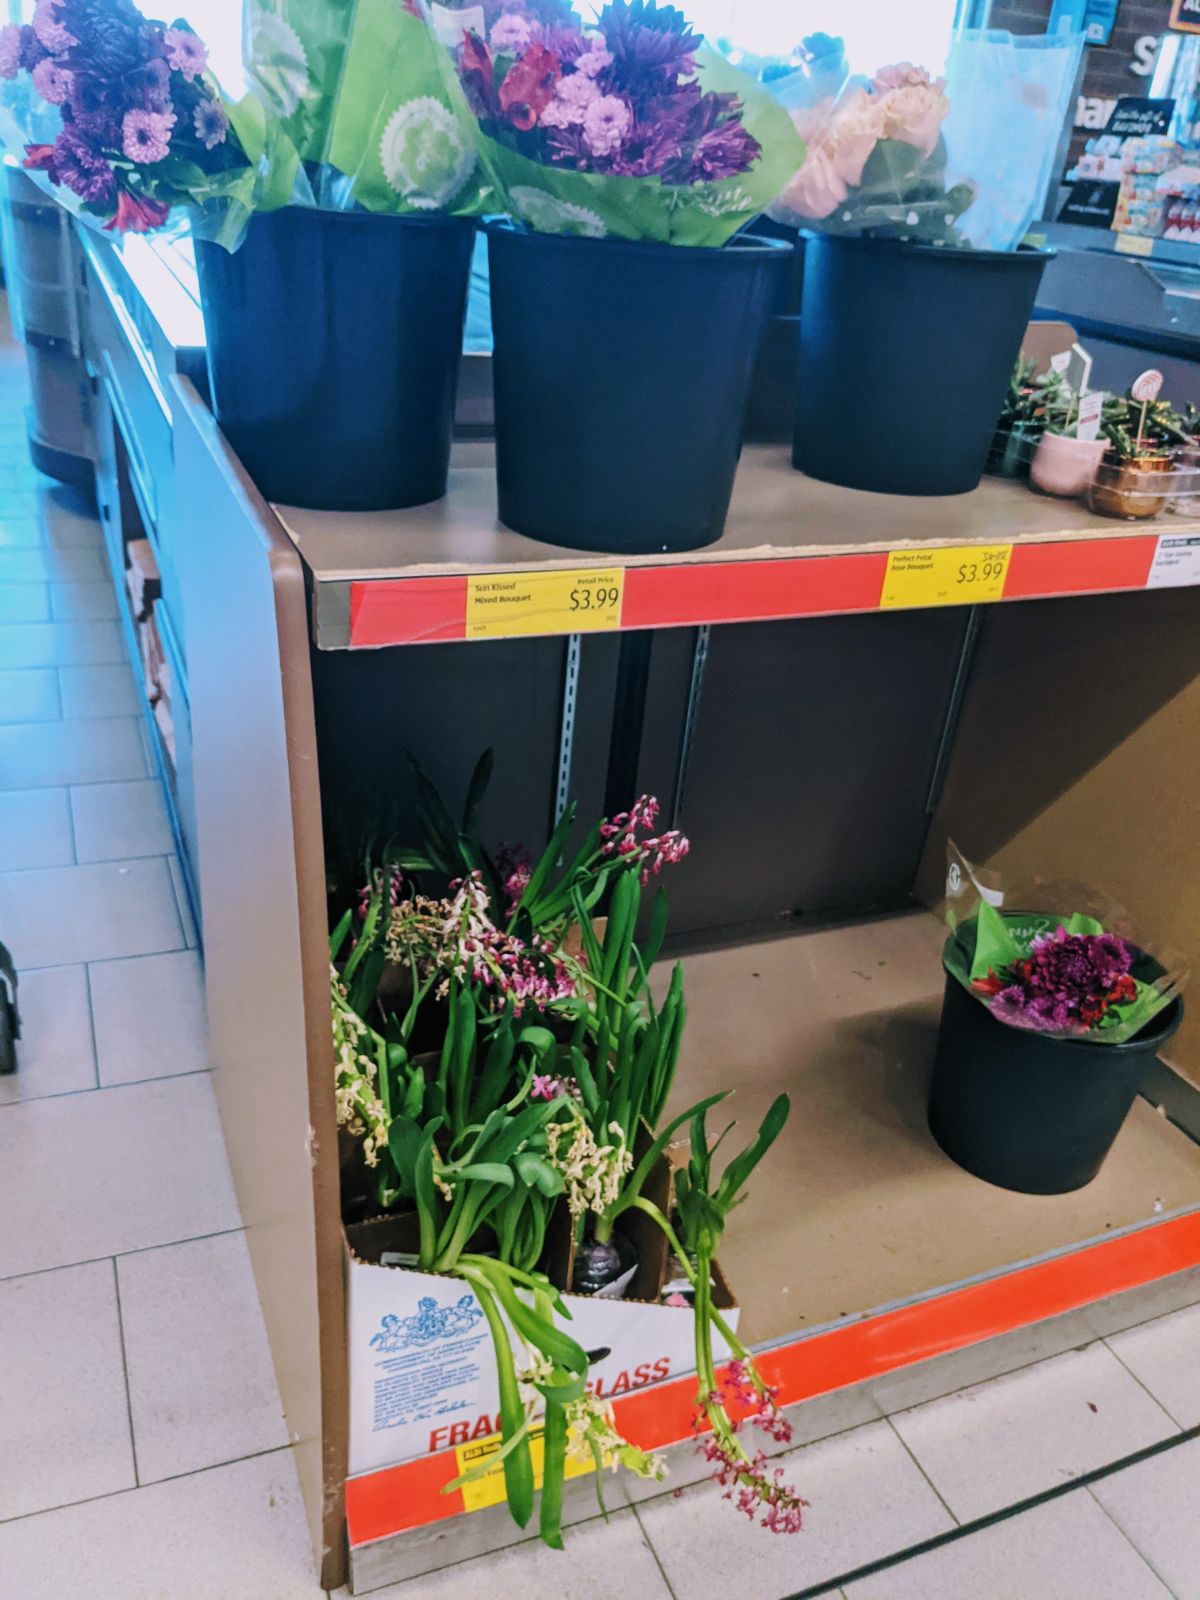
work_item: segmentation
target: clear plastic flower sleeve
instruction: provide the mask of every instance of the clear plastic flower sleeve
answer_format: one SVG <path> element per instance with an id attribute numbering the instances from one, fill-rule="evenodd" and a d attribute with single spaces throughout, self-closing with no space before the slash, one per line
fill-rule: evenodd
<path id="1" fill-rule="evenodd" d="M 1073 882 L 1010 878 L 975 866 L 949 841 L 944 909 L 948 937 L 942 955 L 946 971 L 1002 1022 L 1057 1038 L 1117 1044 L 1135 1036 L 1176 997 L 1187 978 L 1186 967 L 1174 952 L 1150 944 L 1121 906 L 1095 889 Z"/>
<path id="2" fill-rule="evenodd" d="M 792 72 L 771 75 L 770 85 L 806 143 L 806 155 L 769 212 L 779 222 L 829 232 L 897 238 L 927 243 L 1005 250 L 1016 248 L 1041 204 L 1074 85 L 1082 43 L 1082 34 L 1027 38 L 994 31 L 973 30 L 956 33 L 946 49 L 944 69 L 905 61 L 879 66 L 870 77 L 850 74 L 843 57 L 840 82 L 830 68 L 839 58 L 824 45 L 816 57 L 804 49 Z"/>
<path id="3" fill-rule="evenodd" d="M 613 0 L 588 24 L 562 0 L 489 0 L 456 7 L 423 0 L 431 29 L 441 42 L 447 78 L 469 107 L 481 157 L 496 191 L 496 206 L 538 231 L 647 240 L 697 246 L 719 246 L 765 209 L 803 158 L 803 144 L 786 112 L 765 87 L 708 48 L 680 10 L 648 0 Z"/>

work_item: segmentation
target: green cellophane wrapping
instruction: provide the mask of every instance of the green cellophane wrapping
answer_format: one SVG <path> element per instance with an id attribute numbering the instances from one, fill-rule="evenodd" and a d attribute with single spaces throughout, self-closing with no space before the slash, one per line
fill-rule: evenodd
<path id="1" fill-rule="evenodd" d="M 349 182 L 321 182 L 316 203 L 343 208 L 359 204 L 377 212 L 418 213 L 445 210 L 471 215 L 482 208 L 479 161 L 465 107 L 449 94 L 439 59 L 440 47 L 423 22 L 398 0 L 254 0 L 247 14 L 246 56 L 249 72 L 306 164 L 325 168 L 323 180 L 340 175 Z"/>

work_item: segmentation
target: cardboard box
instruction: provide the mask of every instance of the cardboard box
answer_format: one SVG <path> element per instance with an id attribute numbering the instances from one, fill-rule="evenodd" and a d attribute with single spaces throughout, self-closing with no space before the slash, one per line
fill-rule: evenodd
<path id="1" fill-rule="evenodd" d="M 125 579 L 135 620 L 141 622 L 148 616 L 155 601 L 161 597 L 161 579 L 151 544 L 148 539 L 130 540 L 126 545 L 127 564 Z"/>
<path id="2" fill-rule="evenodd" d="M 348 1310 L 350 1412 L 349 1474 L 356 1475 L 393 1465 L 428 1453 L 487 1439 L 499 1433 L 498 1389 L 491 1334 L 473 1291 L 462 1279 L 381 1264 L 382 1256 L 415 1250 L 416 1218 L 382 1218 L 346 1228 L 345 1266 Z M 559 1325 L 593 1357 L 589 1385 L 605 1400 L 695 1371 L 692 1310 L 636 1299 L 612 1300 L 563 1294 L 571 1317 Z M 718 1270 L 714 1299 L 735 1328 L 738 1310 Z M 729 1349 L 718 1338 L 713 1345 L 718 1360 L 727 1359 Z M 523 1348 L 514 1343 L 519 1368 L 525 1359 Z M 646 1227 L 662 1235 L 647 1218 Z"/>

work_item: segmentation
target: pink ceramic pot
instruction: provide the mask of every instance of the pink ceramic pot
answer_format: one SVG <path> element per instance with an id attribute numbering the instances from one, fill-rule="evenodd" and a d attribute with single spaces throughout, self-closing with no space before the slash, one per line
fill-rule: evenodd
<path id="1" fill-rule="evenodd" d="M 1107 441 L 1103 439 L 1087 440 L 1047 432 L 1043 434 L 1032 460 L 1030 474 L 1033 484 L 1047 494 L 1064 497 L 1080 497 L 1086 493 L 1106 449 Z"/>

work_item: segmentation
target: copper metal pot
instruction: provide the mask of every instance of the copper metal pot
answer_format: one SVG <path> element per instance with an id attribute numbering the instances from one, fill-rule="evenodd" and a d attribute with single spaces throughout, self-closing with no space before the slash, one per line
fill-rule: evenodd
<path id="1" fill-rule="evenodd" d="M 1170 493 L 1169 475 L 1175 466 L 1171 456 L 1146 454 L 1120 461 L 1105 458 L 1100 464 L 1088 492 L 1088 505 L 1091 510 L 1110 517 L 1137 520 L 1153 517 L 1164 508 Z"/>

